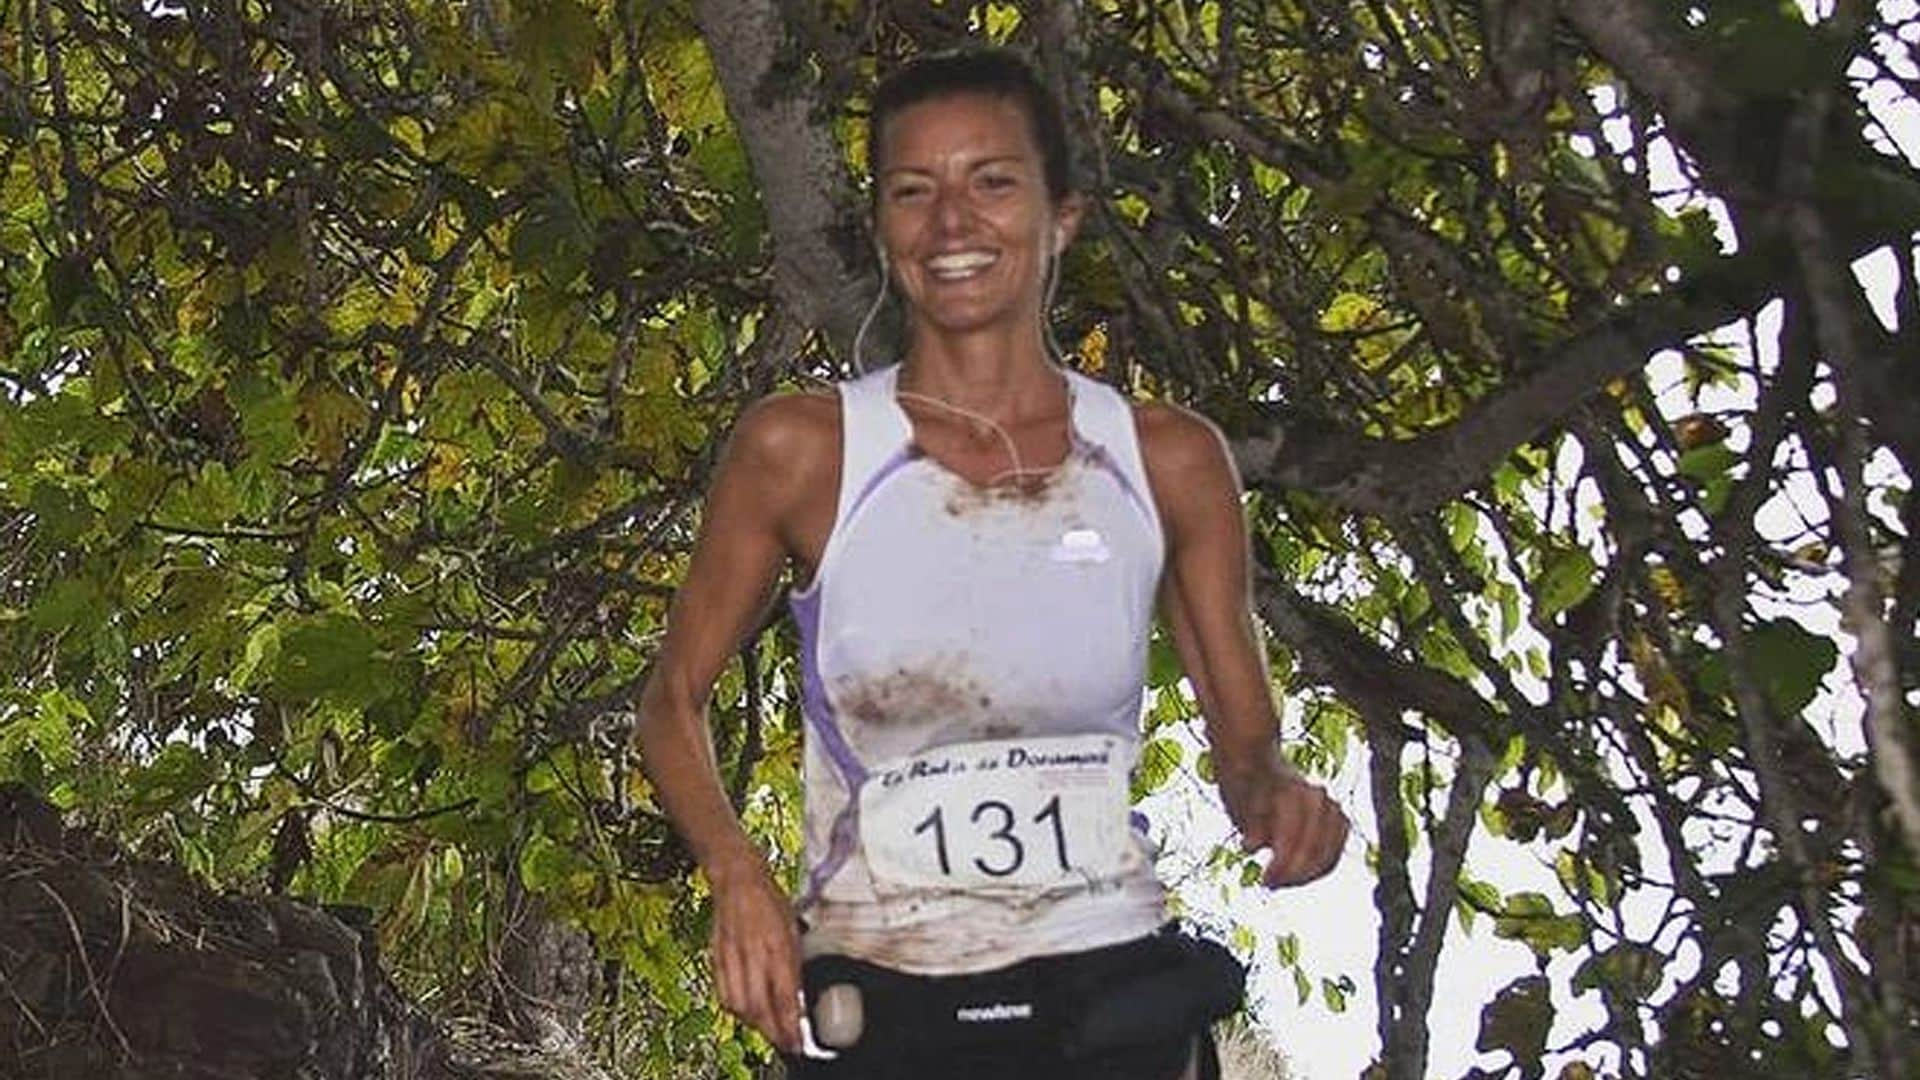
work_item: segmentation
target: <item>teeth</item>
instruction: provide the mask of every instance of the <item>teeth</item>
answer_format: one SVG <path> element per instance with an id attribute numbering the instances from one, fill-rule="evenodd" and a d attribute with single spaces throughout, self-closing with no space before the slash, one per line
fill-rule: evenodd
<path id="1" fill-rule="evenodd" d="M 964 252 L 937 256 L 927 260 L 926 266 L 934 276 L 945 279 L 955 279 L 970 276 L 997 261 L 997 255 L 984 252 Z"/>

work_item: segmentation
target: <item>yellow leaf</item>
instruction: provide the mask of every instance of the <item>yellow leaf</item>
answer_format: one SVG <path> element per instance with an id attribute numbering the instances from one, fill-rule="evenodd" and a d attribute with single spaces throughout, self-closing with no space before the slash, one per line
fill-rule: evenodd
<path id="1" fill-rule="evenodd" d="M 1651 715 L 1656 717 L 1669 712 L 1684 721 L 1691 721 L 1691 709 L 1685 688 L 1653 641 L 1644 632 L 1636 630 L 1628 640 L 1629 658 L 1646 693 Z"/>
<path id="2" fill-rule="evenodd" d="M 1684 585 L 1670 567 L 1663 566 L 1654 566 L 1647 573 L 1648 583 L 1670 611 L 1676 612 L 1686 609 L 1687 596 Z"/>
<path id="3" fill-rule="evenodd" d="M 673 395 L 678 374 L 677 359 L 671 345 L 664 341 L 654 341 L 647 344 L 636 358 L 634 373 L 639 384 L 641 393 Z"/>
<path id="4" fill-rule="evenodd" d="M 1331 333 L 1339 333 L 1369 328 L 1381 319 L 1383 310 L 1378 301 L 1362 294 L 1348 292 L 1339 294 L 1329 303 L 1320 320 L 1321 329 Z"/>
<path id="5" fill-rule="evenodd" d="M 1076 350 L 1082 362 L 1080 366 L 1089 374 L 1100 374 L 1106 370 L 1106 358 L 1109 341 L 1104 325 L 1095 325 L 1083 338 Z"/>
<path id="6" fill-rule="evenodd" d="M 339 461 L 350 433 L 364 423 L 368 411 L 364 404 L 332 383 L 315 383 L 302 388 L 299 399 L 299 420 L 320 461 L 329 466 Z"/>
<path id="7" fill-rule="evenodd" d="M 466 452 L 457 446 L 444 443 L 435 446 L 429 458 L 426 478 L 429 494 L 446 490 L 456 485 L 461 478 L 466 461 Z"/>
<path id="8" fill-rule="evenodd" d="M 183 299 L 176 313 L 176 324 L 181 333 L 189 335 L 200 333 L 211 326 L 220 308 L 238 297 L 242 286 L 240 275 L 230 267 L 222 265 L 211 270 L 200 278 Z"/>

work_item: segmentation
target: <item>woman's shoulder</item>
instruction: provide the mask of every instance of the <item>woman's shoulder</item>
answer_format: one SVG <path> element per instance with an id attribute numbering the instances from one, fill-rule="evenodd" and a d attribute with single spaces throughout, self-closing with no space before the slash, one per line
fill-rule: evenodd
<path id="1" fill-rule="evenodd" d="M 1178 404 L 1158 401 L 1140 402 L 1131 403 L 1143 458 L 1151 472 L 1183 472 L 1189 469 L 1215 467 L 1222 461 L 1226 451 L 1225 438 L 1216 424 L 1202 414 Z"/>
<path id="2" fill-rule="evenodd" d="M 740 415 L 733 437 L 736 451 L 769 460 L 793 463 L 817 453 L 836 450 L 840 436 L 841 416 L 838 396 L 831 387 L 774 393 L 755 401 Z"/>
<path id="3" fill-rule="evenodd" d="M 1227 442 L 1217 425 L 1202 414 L 1173 403 L 1151 402 L 1134 404 L 1135 421 L 1148 484 L 1171 543 L 1178 543 L 1211 520 L 1223 506 L 1237 506 L 1239 481 Z"/>

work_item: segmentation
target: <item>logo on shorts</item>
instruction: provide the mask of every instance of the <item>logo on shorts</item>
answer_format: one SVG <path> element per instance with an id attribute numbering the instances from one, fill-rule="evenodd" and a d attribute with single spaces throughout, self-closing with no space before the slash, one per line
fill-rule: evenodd
<path id="1" fill-rule="evenodd" d="M 986 1005 L 973 1005 L 961 1006 L 956 1009 L 956 1021 L 964 1023 L 999 1023 L 1033 1018 L 1034 1009 L 1031 1003 L 995 1003 Z"/>

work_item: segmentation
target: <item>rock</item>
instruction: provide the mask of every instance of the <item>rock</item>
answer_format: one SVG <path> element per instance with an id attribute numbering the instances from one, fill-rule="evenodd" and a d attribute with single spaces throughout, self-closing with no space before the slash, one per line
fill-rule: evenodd
<path id="1" fill-rule="evenodd" d="M 369 923 L 353 925 L 322 909 L 287 898 L 216 895 L 173 867 L 133 858 L 83 831 L 66 829 L 55 809 L 17 785 L 0 786 L 0 987 L 0 1076 L 12 1080 L 377 1080 L 455 1080 L 475 1074 L 454 1066 L 440 1030 L 400 995 L 379 968 Z"/>

